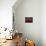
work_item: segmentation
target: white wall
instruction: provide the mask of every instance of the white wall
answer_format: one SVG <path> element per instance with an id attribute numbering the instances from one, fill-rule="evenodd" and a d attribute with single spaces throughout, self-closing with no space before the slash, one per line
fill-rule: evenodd
<path id="1" fill-rule="evenodd" d="M 41 17 L 40 19 L 41 15 L 41 0 L 24 0 L 22 1 L 24 2 L 20 3 L 21 4 L 16 7 L 16 5 L 14 5 L 14 10 L 13 8 L 14 12 L 13 10 L 14 14 L 15 19 L 14 17 L 15 21 L 15 28 L 19 31 L 17 32 L 22 32 L 23 33 L 25 38 L 28 37 L 26 38 L 31 39 L 35 41 L 36 45 L 37 46 L 41 46 L 41 21 L 40 23 Z M 25 23 L 25 17 L 33 17 L 33 23 Z"/>
<path id="2" fill-rule="evenodd" d="M 15 0 L 0 0 L 0 27 L 6 27 L 10 29 L 12 28 L 12 8 L 13 4 L 17 1 Z"/>
<path id="3" fill-rule="evenodd" d="M 41 3 L 41 16 L 42 14 L 41 19 L 41 36 L 42 40 L 41 38 L 42 42 L 42 46 L 46 46 L 46 0 L 42 0 Z"/>

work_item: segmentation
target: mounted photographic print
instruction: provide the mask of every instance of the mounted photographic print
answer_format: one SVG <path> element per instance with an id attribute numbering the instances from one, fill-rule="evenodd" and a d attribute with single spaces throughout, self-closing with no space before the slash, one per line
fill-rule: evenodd
<path id="1" fill-rule="evenodd" d="M 33 23 L 33 17 L 25 17 L 25 23 Z"/>

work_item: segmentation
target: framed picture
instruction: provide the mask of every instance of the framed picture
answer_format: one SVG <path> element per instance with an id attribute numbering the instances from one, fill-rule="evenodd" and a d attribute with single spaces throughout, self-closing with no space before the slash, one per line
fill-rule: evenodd
<path id="1" fill-rule="evenodd" d="M 25 23 L 33 23 L 33 17 L 25 17 Z"/>

